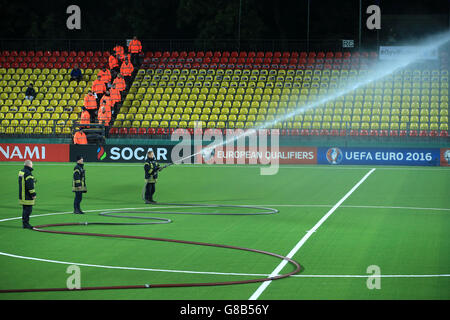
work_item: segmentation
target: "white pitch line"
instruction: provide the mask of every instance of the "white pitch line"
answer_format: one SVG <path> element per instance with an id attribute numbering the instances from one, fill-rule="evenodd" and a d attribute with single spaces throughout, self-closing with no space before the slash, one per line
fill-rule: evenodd
<path id="1" fill-rule="evenodd" d="M 314 227 L 307 232 L 288 254 L 286 257 L 291 258 L 295 255 L 298 251 L 310 237 L 328 218 L 361 184 L 377 169 L 372 168 L 353 188 L 328 211 L 314 226 Z M 250 296 L 249 300 L 256 300 L 265 290 L 269 286 L 272 281 L 270 280 L 262 283 L 254 293 Z M 269 277 L 273 277 L 279 274 L 280 271 L 285 267 L 289 260 L 283 260 L 272 272 Z"/>
<path id="2" fill-rule="evenodd" d="M 440 211 L 450 211 L 450 208 L 439 208 L 417 207 L 395 206 L 380 206 L 360 205 L 341 205 L 341 208 L 353 208 L 376 209 L 396 209 L 415 210 L 419 210 Z M 333 207 L 333 205 L 308 204 L 268 204 L 266 205 L 261 205 L 263 206 L 286 207 Z"/>
<path id="3" fill-rule="evenodd" d="M 438 211 L 450 211 L 450 208 L 439 208 L 417 207 L 395 206 L 375 206 L 345 205 L 341 205 L 340 208 L 355 208 L 378 209 L 396 209 L 415 210 Z M 321 207 L 325 208 L 329 207 L 333 207 L 333 205 L 317 204 L 268 204 L 264 205 L 257 205 L 260 206 L 289 207 Z M 150 209 L 148 210 L 157 209 L 161 209 L 179 207 L 183 206 L 172 206 L 170 207 L 150 207 L 128 208 L 100 209 L 92 210 L 85 210 L 85 212 L 111 211 L 131 210 L 142 209 Z M 66 212 L 61 212 L 42 214 L 35 214 L 30 217 L 38 217 L 73 213 L 71 210 Z M 21 216 L 15 217 L 0 219 L 0 222 L 2 222 L 21 219 Z M 250 206 L 253 204 L 246 204 L 245 206 Z M 198 207 L 203 207 L 202 205 Z"/>
<path id="4" fill-rule="evenodd" d="M 158 209 L 173 208 L 173 206 L 169 207 L 147 207 L 127 208 L 123 208 L 105 209 L 85 210 L 83 211 L 86 212 L 90 212 L 109 211 L 119 211 L 128 210 L 147 209 L 151 210 L 154 209 Z M 31 215 L 32 218 L 46 216 L 54 215 L 67 214 L 73 214 L 73 211 L 66 211 L 68 212 L 63 212 L 51 213 L 43 214 Z M 20 216 L 16 217 L 9 218 L 3 219 L 1 219 L 0 222 L 15 220 L 22 219 L 22 218 L 23 217 Z"/>
<path id="5" fill-rule="evenodd" d="M 92 264 L 73 262 L 54 260 L 32 257 L 23 256 L 0 252 L 1 255 L 13 258 L 58 264 L 73 265 L 98 268 L 123 270 L 142 271 L 178 273 L 193 274 L 212 275 L 235 276 L 245 276 L 264 277 L 268 277 L 269 274 L 248 273 L 226 272 L 201 271 L 169 269 L 147 268 L 137 267 L 115 266 Z M 294 275 L 290 277 L 303 278 L 366 278 L 370 277 L 391 278 L 421 278 L 444 277 L 450 277 L 450 274 L 434 274 L 412 275 L 372 275 L 369 274 L 365 275 Z"/>
<path id="6" fill-rule="evenodd" d="M 450 274 L 434 274 L 412 275 L 372 275 L 366 274 L 368 275 L 293 275 L 290 277 L 315 278 L 369 278 L 367 277 L 374 278 L 422 278 L 443 277 L 450 277 Z"/>

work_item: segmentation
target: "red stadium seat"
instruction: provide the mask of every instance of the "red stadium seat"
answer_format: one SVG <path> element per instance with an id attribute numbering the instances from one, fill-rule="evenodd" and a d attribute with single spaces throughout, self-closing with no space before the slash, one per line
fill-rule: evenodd
<path id="1" fill-rule="evenodd" d="M 445 130 L 444 132 L 444 130 L 440 132 L 439 136 L 442 137 L 448 137 L 448 131 Z"/>
<path id="2" fill-rule="evenodd" d="M 194 130 L 194 134 L 201 135 L 203 134 L 203 129 L 201 128 L 195 128 Z"/>
<path id="3" fill-rule="evenodd" d="M 389 135 L 392 136 L 398 136 L 399 134 L 400 133 L 396 130 L 391 130 Z"/>
<path id="4" fill-rule="evenodd" d="M 368 136 L 369 134 L 368 130 L 363 129 L 363 130 L 360 131 L 359 135 L 362 136 Z"/>
<path id="5" fill-rule="evenodd" d="M 335 129 L 331 130 L 331 131 L 330 135 L 333 136 L 339 136 L 339 131 Z"/>

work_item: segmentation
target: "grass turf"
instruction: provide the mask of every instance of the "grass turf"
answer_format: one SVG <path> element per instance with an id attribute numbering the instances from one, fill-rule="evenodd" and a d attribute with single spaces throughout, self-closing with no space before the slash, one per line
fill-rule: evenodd
<path id="1" fill-rule="evenodd" d="M 305 268 L 301 275 L 271 282 L 259 299 L 450 299 L 450 280 L 449 276 L 429 277 L 409 277 L 415 275 L 449 275 L 450 237 L 448 233 L 450 218 L 450 201 L 448 195 L 450 171 L 442 168 L 378 167 L 306 242 L 293 257 Z M 370 167 L 282 166 L 275 176 L 260 176 L 258 166 L 180 166 L 171 167 L 161 173 L 157 186 L 156 199 L 161 202 L 249 205 L 269 206 L 280 210 L 278 214 L 258 216 L 205 216 L 166 214 L 152 215 L 173 220 L 171 224 L 139 226 L 108 226 L 102 225 L 61 227 L 57 230 L 136 235 L 225 244 L 264 250 L 284 255 L 369 171 Z M 1 163 L 0 228 L 0 289 L 65 287 L 69 275 L 65 272 L 70 264 L 81 265 L 81 286 L 139 285 L 149 283 L 207 282 L 252 279 L 271 273 L 281 260 L 254 253 L 189 245 L 129 239 L 117 239 L 40 233 L 22 229 L 20 219 L 6 220 L 22 215 L 17 200 L 17 172 L 23 166 L 19 163 Z M 136 221 L 98 216 L 102 209 L 147 208 L 141 199 L 143 183 L 143 169 L 141 165 L 86 163 L 88 192 L 81 203 L 86 215 L 73 215 L 73 194 L 71 190 L 72 163 L 35 163 L 38 199 L 31 220 L 32 225 L 51 223 Z M 260 283 L 215 287 L 26 293 L 0 294 L 1 299 L 247 299 L 260 287 Z M 381 289 L 369 290 L 366 285 L 369 265 L 379 265 L 382 274 Z M 38 258 L 52 261 L 29 260 L 24 257 Z M 288 265 L 282 272 L 291 272 L 292 266 Z M 62 212 L 69 213 L 42 216 L 38 215 Z M 208 274 L 204 272 L 241 274 Z M 389 277 L 401 274 L 408 277 Z M 233 212 L 233 208 L 219 211 Z"/>

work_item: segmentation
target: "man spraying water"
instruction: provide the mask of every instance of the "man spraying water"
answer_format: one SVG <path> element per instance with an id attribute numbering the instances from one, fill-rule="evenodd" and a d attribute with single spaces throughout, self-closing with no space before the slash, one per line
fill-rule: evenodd
<path id="1" fill-rule="evenodd" d="M 156 160 L 153 151 L 149 151 L 147 154 L 147 158 L 145 161 L 144 169 L 145 173 L 145 183 L 146 181 L 144 198 L 146 204 L 155 204 L 156 202 L 153 198 L 155 191 L 155 187 L 157 180 L 158 176 L 158 172 L 164 169 L 160 165 Z"/>

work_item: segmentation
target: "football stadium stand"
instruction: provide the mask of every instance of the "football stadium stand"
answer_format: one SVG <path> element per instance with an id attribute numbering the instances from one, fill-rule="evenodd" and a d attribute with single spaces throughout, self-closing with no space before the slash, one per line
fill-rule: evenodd
<path id="1" fill-rule="evenodd" d="M 243 129 L 254 128 L 328 95 L 368 72 L 372 64 L 378 60 L 377 52 L 284 52 L 173 51 L 169 52 L 147 52 L 142 55 L 142 63 L 123 102 L 113 118 L 110 135 L 167 135 L 178 127 L 192 131 L 196 121 L 200 121 L 204 128 L 227 129 L 239 128 Z M 302 136 L 421 136 L 448 137 L 448 82 L 447 57 L 441 57 L 441 63 L 435 67 L 411 67 L 364 86 L 326 103 L 319 108 L 313 108 L 276 124 L 272 127 L 285 135 Z M 108 52 L 60 51 L 48 52 L 2 51 L 0 58 L 0 134 L 14 135 L 31 134 L 71 134 L 73 126 L 79 120 L 84 97 L 102 66 L 108 64 Z M 70 81 L 70 71 L 76 63 L 83 71 L 82 82 Z M 33 101 L 25 100 L 25 90 L 31 81 L 38 94 Z"/>

